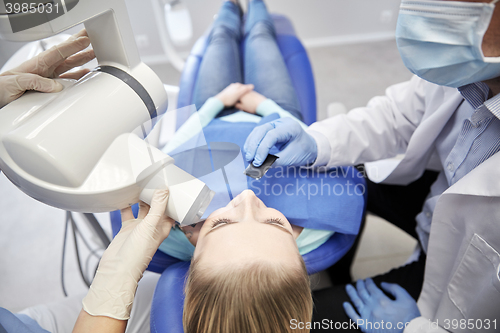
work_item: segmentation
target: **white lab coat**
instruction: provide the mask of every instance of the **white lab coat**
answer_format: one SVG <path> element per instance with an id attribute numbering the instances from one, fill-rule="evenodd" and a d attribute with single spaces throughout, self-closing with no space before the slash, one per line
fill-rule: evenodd
<path id="1" fill-rule="evenodd" d="M 413 320 L 404 332 L 479 332 L 478 326 L 482 323 L 484 329 L 486 320 L 497 320 L 496 331 L 493 327 L 485 332 L 500 332 L 500 153 L 497 153 L 472 171 L 447 190 L 438 200 L 432 221 L 427 257 L 424 285 L 418 304 L 422 317 Z M 451 116 L 464 99 L 456 89 L 434 85 L 414 76 L 410 81 L 389 87 L 385 96 L 373 98 L 366 107 L 354 109 L 346 115 L 342 115 L 311 125 L 308 131 L 318 143 L 318 157 L 315 165 L 351 165 L 384 159 L 404 153 L 404 158 L 390 170 L 371 170 L 377 180 L 393 184 L 407 184 L 419 178 L 427 167 L 435 167 L 439 164 L 435 153 L 434 142 Z M 471 328 L 453 329 L 453 319 L 474 319 L 466 323 Z M 430 324 L 429 320 L 440 325 Z"/>

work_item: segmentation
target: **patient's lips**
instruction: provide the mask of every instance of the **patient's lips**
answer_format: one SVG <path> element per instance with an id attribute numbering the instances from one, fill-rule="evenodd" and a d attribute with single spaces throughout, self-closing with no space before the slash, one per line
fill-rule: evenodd
<path id="1" fill-rule="evenodd" d="M 195 246 L 196 246 L 198 239 L 200 231 L 205 221 L 202 221 L 195 224 L 187 226 L 181 227 L 181 229 L 184 233 L 190 242 Z"/>

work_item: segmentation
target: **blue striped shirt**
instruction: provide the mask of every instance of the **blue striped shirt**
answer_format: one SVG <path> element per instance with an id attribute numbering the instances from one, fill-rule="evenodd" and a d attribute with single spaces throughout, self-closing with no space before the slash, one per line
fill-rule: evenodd
<path id="1" fill-rule="evenodd" d="M 479 165 L 500 150 L 500 94 L 490 98 L 490 89 L 485 83 L 479 82 L 460 87 L 459 91 L 464 98 L 464 100 L 452 116 L 435 141 L 435 147 L 443 168 L 437 179 L 432 186 L 421 213 L 417 215 L 417 233 L 425 251 L 427 247 L 433 212 L 440 195 L 448 188 L 454 184 Z"/>
<path id="2" fill-rule="evenodd" d="M 500 108 L 500 94 L 488 100 L 490 91 L 488 86 L 483 81 L 458 88 L 465 100 L 474 110 L 472 114 L 463 121 L 462 128 L 453 148 L 443 164 L 450 187 L 451 186 L 476 167 L 500 150 Z"/>

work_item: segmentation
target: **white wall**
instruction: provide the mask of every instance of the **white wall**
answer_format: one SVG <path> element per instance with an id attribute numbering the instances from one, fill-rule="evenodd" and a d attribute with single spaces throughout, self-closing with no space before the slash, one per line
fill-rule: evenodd
<path id="1" fill-rule="evenodd" d="M 284 14 L 292 20 L 299 36 L 307 47 L 311 47 L 386 39 L 391 38 L 394 34 L 397 15 L 400 0 L 267 0 L 266 2 L 271 12 Z M 161 45 L 152 5 L 151 0 L 126 0 L 132 25 L 134 30 L 141 55 L 146 63 L 160 63 L 166 61 Z M 219 8 L 221 0 L 183 0 L 190 10 L 193 24 L 193 31 L 196 38 L 202 35 L 212 21 Z M 23 44 L 0 41 L 0 67 Z M 194 42 L 195 37 L 191 44 L 179 48 L 180 52 L 187 53 Z"/>
<path id="2" fill-rule="evenodd" d="M 270 11 L 284 14 L 292 20 L 299 36 L 306 46 L 315 46 L 362 41 L 375 39 L 393 37 L 395 29 L 400 0 L 292 0 L 267 0 Z"/>
<path id="3" fill-rule="evenodd" d="M 299 36 L 307 47 L 312 47 L 368 41 L 392 38 L 394 34 L 400 0 L 267 0 L 266 4 L 271 12 L 283 14 L 291 19 Z M 141 53 L 146 62 L 150 61 L 161 61 L 162 50 L 156 26 L 151 23 L 154 19 L 151 1 L 126 0 L 131 14 L 131 19 Z M 193 24 L 194 36 L 201 36 L 210 24 L 220 5 L 221 0 L 184 0 L 190 11 Z M 179 50 L 188 52 L 192 44 Z M 247 0 L 239 0 L 243 3 Z"/>
<path id="4" fill-rule="evenodd" d="M 16 42 L 11 42 L 0 40 L 0 69 L 5 63 L 12 55 L 16 51 L 23 45 L 26 43 Z"/>

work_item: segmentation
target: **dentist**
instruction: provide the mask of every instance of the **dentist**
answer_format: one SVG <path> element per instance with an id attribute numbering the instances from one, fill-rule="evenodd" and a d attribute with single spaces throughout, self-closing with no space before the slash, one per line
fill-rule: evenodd
<path id="1" fill-rule="evenodd" d="M 358 282 L 356 286 L 326 289 L 315 293 L 316 310 L 313 321 L 328 319 L 336 322 L 357 321 L 362 332 L 456 332 L 499 331 L 500 321 L 500 159 L 500 11 L 495 0 L 448 1 L 444 0 L 402 0 L 396 34 L 397 44 L 405 65 L 416 75 L 409 81 L 389 87 L 385 96 L 373 98 L 367 106 L 314 124 L 305 132 L 296 122 L 282 119 L 255 128 L 245 143 L 246 158 L 258 167 L 274 145 L 280 149 L 278 165 L 308 166 L 313 168 L 352 165 L 385 159 L 404 153 L 404 158 L 379 181 L 386 184 L 406 185 L 420 178 L 427 168 L 440 169 L 439 175 L 432 185 L 421 211 L 415 218 L 416 232 L 422 251 L 419 261 L 425 260 L 425 276 L 417 304 L 403 286 L 411 274 L 422 274 L 423 269 L 413 263 L 399 269 L 398 274 L 384 275 Z"/>

